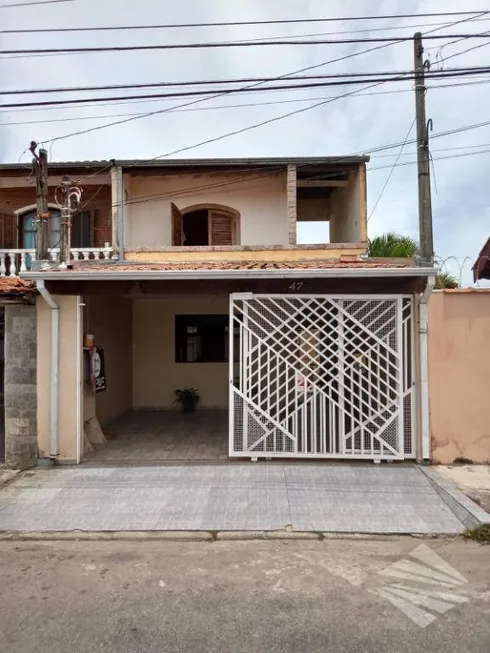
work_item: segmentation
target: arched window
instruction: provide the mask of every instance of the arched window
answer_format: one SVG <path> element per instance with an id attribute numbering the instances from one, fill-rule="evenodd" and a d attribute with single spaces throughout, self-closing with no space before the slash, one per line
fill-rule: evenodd
<path id="1" fill-rule="evenodd" d="M 35 249 L 36 245 L 37 209 L 36 205 L 30 205 L 17 210 L 14 212 L 17 217 L 18 245 L 13 245 L 23 249 Z M 78 213 L 72 218 L 71 241 L 71 246 L 75 248 L 86 247 L 92 247 L 93 216 L 93 212 L 89 211 L 83 211 Z M 48 248 L 53 249 L 60 248 L 61 236 L 60 210 L 56 204 L 48 204 L 48 209 L 50 215 L 48 225 L 49 233 Z"/>
<path id="2" fill-rule="evenodd" d="M 16 210 L 19 239 L 19 247 L 23 249 L 36 249 L 37 208 L 35 204 L 23 208 Z M 49 216 L 49 237 L 48 244 L 49 248 L 56 248 L 60 246 L 61 235 L 60 222 L 60 212 L 58 206 L 53 204 L 48 204 Z"/>
<path id="3" fill-rule="evenodd" d="M 172 204 L 172 238 L 174 246 L 225 246 L 238 245 L 240 240 L 240 233 L 239 212 L 229 207 L 213 204 L 194 205 L 181 210 Z"/>

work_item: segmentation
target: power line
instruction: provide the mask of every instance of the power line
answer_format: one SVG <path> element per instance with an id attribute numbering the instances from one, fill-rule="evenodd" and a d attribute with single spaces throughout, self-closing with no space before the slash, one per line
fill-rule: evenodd
<path id="1" fill-rule="evenodd" d="M 148 112 L 142 115 L 131 117 L 97 126 L 95 127 L 70 133 L 47 141 L 52 144 L 56 141 L 74 136 L 88 133 L 137 120 L 155 115 L 158 115 L 194 105 L 212 99 L 220 98 L 223 94 L 217 93 L 208 98 L 200 98 L 181 104 Z M 278 80 L 285 79 L 292 75 L 301 73 L 316 69 L 335 63 L 378 50 L 384 49 L 393 45 L 392 43 L 380 45 L 343 56 L 299 69 L 294 70 L 277 77 Z M 237 90 L 237 92 L 258 86 L 262 86 L 260 81 L 259 83 L 250 85 Z"/>
<path id="2" fill-rule="evenodd" d="M 441 157 L 436 157 L 433 159 L 434 161 L 455 159 L 465 157 L 478 155 L 490 153 L 490 148 L 474 152 L 470 152 L 459 154 L 449 155 Z M 409 161 L 405 162 L 397 163 L 396 167 L 402 167 L 411 165 L 415 165 L 418 161 Z M 382 166 L 378 166 L 373 168 L 370 168 L 369 172 L 385 169 L 393 167 L 390 165 L 386 165 Z"/>
<path id="3" fill-rule="evenodd" d="M 219 95 L 238 93 L 281 91 L 312 88 L 319 88 L 356 85 L 369 82 L 400 82 L 416 80 L 416 76 L 408 72 L 392 77 L 375 77 L 356 79 L 343 79 L 325 82 L 278 85 L 270 87 L 230 89 L 218 89 Z M 128 99 L 193 97 L 207 95 L 214 91 L 210 89 L 202 89 L 204 90 L 187 91 L 157 94 L 128 96 L 109 96 L 98 98 L 94 97 L 62 100 L 49 100 L 34 102 L 23 102 L 14 104 L 4 103 L 3 108 L 35 107 L 73 105 L 97 102 L 103 103 Z M 445 70 L 426 73 L 425 78 L 430 79 L 452 78 L 486 74 L 490 72 L 490 66 L 489 67 L 475 68 L 462 69 L 458 72 L 452 72 Z"/>
<path id="4" fill-rule="evenodd" d="M 313 101 L 327 99 L 333 96 L 313 97 L 309 96 L 303 98 L 287 99 L 261 102 L 257 102 L 201 107 L 174 109 L 175 113 L 210 111 L 233 108 L 254 107 Z M 145 117 L 148 113 L 143 112 L 139 113 L 103 114 L 93 116 L 80 116 L 76 117 L 22 122 L 0 123 L 0 125 L 17 124 L 38 124 L 54 122 L 62 122 L 128 116 L 134 116 Z M 490 80 L 483 79 L 474 81 L 433 85 L 428 87 L 431 90 L 490 84 Z M 166 100 L 154 100 L 150 98 L 138 100 L 131 100 L 102 105 L 94 104 L 86 104 L 84 108 L 107 106 L 142 104 L 154 102 L 160 103 Z M 387 95 L 413 93 L 413 89 L 393 89 L 395 90 L 360 93 L 352 97 L 356 98 L 367 96 Z M 35 108 L 5 109 L 0 104 L 0 116 L 3 109 L 4 113 L 27 113 L 37 112 L 41 110 Z M 43 107 L 42 111 L 59 111 L 72 110 L 71 106 L 58 107 Z"/>
<path id="5" fill-rule="evenodd" d="M 274 40 L 278 39 L 299 38 L 310 38 L 324 36 L 332 36 L 381 32 L 388 32 L 392 30 L 396 30 L 417 29 L 431 27 L 447 26 L 447 22 L 439 23 L 420 23 L 414 24 L 394 25 L 387 27 L 374 27 L 352 30 L 338 30 L 327 32 L 300 34 L 290 34 L 265 37 L 259 37 L 252 39 L 242 39 L 242 41 L 260 41 L 268 39 Z M 20 29 L 0 30 L 0 34 L 33 33 L 53 32 L 94 31 L 98 31 L 112 28 L 97 27 L 92 28 L 74 28 L 32 29 Z M 477 16 L 471 18 L 471 22 L 488 22 L 489 18 L 478 17 L 490 13 L 490 11 L 475 15 Z M 122 28 L 116 27 L 112 29 L 141 29 L 136 27 Z M 158 29 L 158 27 L 151 26 L 147 26 L 146 29 Z M 240 42 L 238 39 L 234 42 Z"/>
<path id="6" fill-rule="evenodd" d="M 75 0 L 41 0 L 37 2 L 27 2 L 11 4 L 6 4 L 0 5 L 0 9 L 7 8 L 14 8 L 27 6 L 31 6 L 51 4 L 57 3 L 68 2 L 72 2 Z"/>
<path id="7" fill-rule="evenodd" d="M 183 189 L 181 191 L 169 193 L 162 193 L 140 197 L 136 199 L 125 202 L 125 205 L 129 205 L 174 198 L 181 197 L 197 192 L 201 193 L 205 191 L 234 185 L 261 178 L 270 174 L 275 174 L 284 170 L 284 166 L 273 168 L 268 167 L 250 168 L 243 170 L 237 170 L 234 172 L 255 172 L 259 170 L 264 170 L 264 173 L 255 177 L 248 176 L 232 180 L 228 180 L 217 184 L 206 184 L 198 187 L 194 187 L 191 191 Z M 412 144 L 417 142 L 417 139 L 405 140 L 406 141 L 387 144 L 358 151 L 347 156 L 355 156 L 371 154 L 397 148 L 405 144 Z M 444 137 L 476 129 L 490 125 L 490 121 L 472 124 L 437 133 L 431 136 L 432 139 Z M 159 158 L 163 158 L 180 152 L 186 149 L 190 149 L 195 146 L 191 146 L 148 160 L 153 161 Z M 346 156 L 335 158 L 329 158 L 330 163 L 342 163 Z M 317 165 L 317 163 L 305 163 L 297 166 L 297 168 L 305 169 L 306 167 Z M 381 169 L 391 168 L 393 165 L 387 165 L 370 168 L 370 171 Z M 135 163 L 124 167 L 125 171 L 132 167 L 137 167 L 141 162 L 133 162 Z M 312 178 L 312 179 L 319 178 L 325 179 L 333 175 L 324 174 Z M 223 171 L 212 171 L 207 174 L 223 174 Z M 111 206 L 115 207 L 120 205 L 116 203 Z M 399 163 L 396 167 L 403 165 Z"/>
<path id="8" fill-rule="evenodd" d="M 220 105 L 208 107 L 198 107 L 179 109 L 175 109 L 173 113 L 199 112 L 243 108 L 253 108 L 257 107 L 308 102 L 329 99 L 335 96 L 329 96 L 325 97 L 309 97 L 261 102 L 254 102 L 234 104 Z M 135 116 L 142 117 L 148 115 L 144 112 L 137 113 L 100 114 L 93 116 L 81 116 L 49 119 L 21 121 L 0 122 L 0 126 L 43 124 L 80 121 L 85 120 L 93 120 L 109 118 Z M 413 89 L 396 89 L 398 90 L 385 91 L 361 92 L 355 95 L 350 96 L 349 99 L 373 96 L 378 96 L 409 93 L 413 93 Z M 428 87 L 431 90 L 473 86 L 485 84 L 489 84 L 490 80 L 477 81 L 448 84 L 440 84 Z M 42 111 L 51 110 L 55 110 L 60 111 L 70 109 L 71 107 L 47 107 Z M 20 109 L 16 111 L 21 113 L 26 112 L 39 111 L 39 109 Z M 127 102 L 119 102 L 114 104 L 137 104 L 140 102 L 129 101 Z M 147 99 L 140 103 L 152 101 Z"/>
<path id="9" fill-rule="evenodd" d="M 276 81 L 277 77 L 250 77 L 248 78 L 214 79 L 210 80 L 161 81 L 157 82 L 89 86 L 63 87 L 37 89 L 14 89 L 0 90 L 0 95 L 39 94 L 80 92 L 110 90 L 135 89 L 171 87 L 202 86 L 220 84 L 237 84 L 261 82 L 266 83 Z M 315 80 L 365 77 L 369 78 L 374 77 L 407 75 L 410 71 L 401 71 L 388 71 L 341 73 L 317 75 L 289 75 L 288 80 Z M 474 70 L 481 70 L 481 67 L 475 66 L 473 67 L 450 68 L 432 73 L 437 75 Z"/>
<path id="10" fill-rule="evenodd" d="M 0 54 L 5 55 L 31 54 L 35 55 L 46 54 L 85 53 L 140 51 L 197 49 L 239 47 L 245 47 L 314 45 L 337 45 L 371 43 L 391 43 L 412 41 L 414 36 L 391 36 L 385 37 L 346 39 L 311 39 L 299 41 L 291 40 L 237 41 L 239 42 L 228 41 L 216 42 L 160 44 L 125 46 L 108 46 L 65 48 L 46 48 L 36 49 L 2 50 Z M 490 38 L 489 34 L 475 34 L 441 35 L 426 35 L 425 39 L 476 38 Z"/>
<path id="11" fill-rule="evenodd" d="M 377 198 L 373 207 L 367 220 L 369 222 L 373 215 L 388 185 L 394 172 L 398 162 L 402 154 L 404 148 L 409 138 L 415 124 L 417 118 L 414 118 L 403 142 L 398 153 L 394 163 Z"/>
<path id="12" fill-rule="evenodd" d="M 101 130 L 133 121 L 183 108 L 209 100 L 221 97 L 223 95 L 218 93 L 206 98 L 202 98 L 170 107 L 149 112 L 140 116 L 135 116 L 93 127 L 88 129 L 81 130 L 56 137 L 47 141 L 52 146 L 56 141 Z M 305 72 L 365 54 L 387 48 L 392 47 L 395 43 L 386 43 L 340 57 L 296 70 L 291 71 L 280 76 L 278 76 L 278 80 L 284 79 L 291 75 Z M 313 109 L 341 98 L 350 96 L 362 91 L 367 91 L 380 84 L 374 84 L 352 92 L 341 95 L 336 98 L 328 99 L 312 105 L 304 109 L 293 111 L 278 117 L 275 120 L 286 118 L 301 112 Z M 444 27 L 437 27 L 430 31 L 432 33 L 455 25 L 461 23 L 470 21 L 478 16 L 471 16 L 448 24 Z M 261 82 L 243 88 L 242 90 L 261 86 Z M 262 127 L 262 122 L 257 125 Z M 254 128 L 253 124 L 250 128 Z"/>
<path id="13" fill-rule="evenodd" d="M 448 23 L 431 23 L 427 24 L 405 25 L 380 28 L 374 28 L 358 30 L 349 30 L 308 34 L 290 34 L 284 35 L 227 41 L 227 43 L 258 42 L 268 40 L 274 41 L 284 39 L 297 39 L 299 44 L 306 38 L 357 34 L 379 32 L 385 32 L 395 30 L 418 29 L 430 27 L 434 27 L 441 29 L 448 26 Z M 0 56 L 0 59 L 10 59 L 40 57 L 46 57 L 59 56 L 55 53 L 44 53 L 42 54 L 25 54 Z M 473 22 L 488 22 L 490 18 L 479 17 L 483 15 L 478 13 L 475 17 L 463 19 L 455 24 L 466 22 L 469 20 Z M 60 54 L 67 56 L 77 54 L 77 52 L 66 52 Z M 8 30 L 4 31 L 0 30 L 0 34 L 8 32 Z M 458 39 L 449 43 L 457 42 L 462 39 Z M 430 30 L 427 34 L 437 30 Z M 489 15 L 490 11 L 483 13 Z M 446 44 L 442 47 L 445 47 L 450 44 Z"/>
<path id="14" fill-rule="evenodd" d="M 490 148 L 490 143 L 481 143 L 483 144 L 467 145 L 457 146 L 445 148 L 438 148 L 430 151 L 433 153 L 445 152 L 449 152 L 472 149 Z M 375 155 L 370 159 L 390 158 L 398 154 L 393 153 L 391 154 L 385 154 Z M 409 152 L 403 152 L 401 156 L 415 156 L 417 152 L 411 151 Z"/>
<path id="15" fill-rule="evenodd" d="M 234 26 L 274 25 L 283 24 L 327 23 L 332 22 L 367 21 L 377 20 L 411 18 L 423 18 L 459 16 L 470 16 L 489 13 L 488 11 L 462 11 L 458 12 L 441 12 L 419 13 L 396 14 L 376 16 L 370 15 L 300 19 L 288 19 L 253 21 L 227 21 L 199 23 L 171 23 L 155 25 L 96 26 L 92 27 L 46 28 L 2 30 L 2 33 L 30 33 L 63 32 L 111 31 L 159 29 Z M 72 0 L 47 0 L 43 2 L 23 4 L 46 4 L 50 2 L 64 2 Z M 19 5 L 1 5 L 5 6 L 21 6 Z"/>

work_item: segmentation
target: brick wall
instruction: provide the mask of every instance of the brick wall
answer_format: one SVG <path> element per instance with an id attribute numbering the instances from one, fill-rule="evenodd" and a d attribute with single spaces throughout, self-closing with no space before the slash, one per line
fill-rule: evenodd
<path id="1" fill-rule="evenodd" d="M 5 407 L 5 463 L 10 468 L 25 468 L 36 464 L 37 458 L 37 355 L 36 348 L 37 330 L 36 307 L 28 305 L 13 305 L 5 307 L 5 380 L 4 385 Z"/>
<path id="2" fill-rule="evenodd" d="M 112 202 L 110 186 L 95 187 L 90 185 L 80 185 L 83 190 L 82 199 L 84 210 L 93 211 L 93 229 L 92 238 L 94 247 L 103 247 L 104 243 L 112 241 Z M 17 221 L 13 211 L 35 204 L 36 200 L 34 187 L 24 187 L 22 188 L 3 188 L 0 194 L 0 212 L 1 216 L 0 227 L 0 241 L 2 234 L 2 221 L 6 223 L 8 229 L 15 228 L 15 237 L 10 239 L 16 242 L 7 242 L 10 248 L 20 247 L 20 236 L 17 232 Z M 48 193 L 48 203 L 55 203 L 55 187 L 50 187 Z"/>
<path id="3" fill-rule="evenodd" d="M 297 240 L 297 228 L 296 224 L 297 218 L 297 192 L 296 185 L 297 187 L 296 165 L 288 165 L 287 174 L 287 211 L 289 230 L 289 244 L 296 244 Z"/>

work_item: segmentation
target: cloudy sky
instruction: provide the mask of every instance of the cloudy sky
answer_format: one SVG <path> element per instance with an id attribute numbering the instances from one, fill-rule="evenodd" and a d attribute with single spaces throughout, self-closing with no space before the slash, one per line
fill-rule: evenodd
<path id="1" fill-rule="evenodd" d="M 1 29 L 263 20 L 439 12 L 489 9 L 489 13 L 472 22 L 443 27 L 461 17 L 414 18 L 348 22 L 166 29 L 119 32 L 0 34 L 2 50 L 241 40 L 307 35 L 328 39 L 404 35 L 435 30 L 440 35 L 490 31 L 490 6 L 488 0 L 478 0 L 473 7 L 456 0 L 346 0 L 341 4 L 320 0 L 182 0 L 177 3 L 166 0 L 74 0 L 36 6 L 0 7 Z M 47 143 L 52 160 L 151 158 L 178 150 L 348 92 L 352 86 L 239 94 L 204 101 L 192 107 L 143 118 L 86 134 L 50 141 L 71 133 L 180 104 L 190 100 L 163 100 L 36 110 L 0 108 L 0 161 L 7 162 L 28 161 L 25 150 L 31 139 Z M 102 53 L 38 57 L 0 56 L 0 77 L 3 90 L 73 86 L 273 76 L 278 76 L 376 46 L 376 44 L 356 44 Z M 322 156 L 367 153 L 380 146 L 404 141 L 415 117 L 412 82 L 385 84 L 368 93 L 341 99 L 216 142 L 185 150 L 180 157 Z M 436 255 L 467 285 L 471 282 L 471 265 L 490 232 L 489 171 L 490 125 L 433 140 L 433 211 Z M 432 119 L 434 134 L 489 120 L 490 76 L 460 78 L 444 81 L 464 85 L 430 89 L 427 98 L 427 117 Z M 370 237 L 389 230 L 417 237 L 417 182 L 415 165 L 396 166 L 369 222 Z M 319 74 L 409 70 L 413 64 L 413 46 L 407 41 L 316 69 Z M 368 170 L 368 214 L 372 212 L 400 149 L 391 149 L 372 157 Z M 446 41 L 426 40 L 426 54 L 435 70 L 439 60 L 484 42 L 468 40 L 441 47 Z M 444 68 L 490 65 L 490 43 L 486 46 L 451 58 Z M 320 228 L 305 226 L 299 234 L 303 243 L 322 239 Z M 52 95 L 3 96 L 2 103 L 52 99 Z M 415 161 L 413 144 L 406 144 L 398 163 Z M 0 5 L 21 4 L 27 0 L 0 0 Z M 134 91 L 113 91 L 110 95 L 134 94 Z M 79 97 L 103 96 L 100 92 L 89 92 Z M 58 99 L 73 97 L 59 94 Z M 40 121 L 34 124 L 11 124 Z"/>

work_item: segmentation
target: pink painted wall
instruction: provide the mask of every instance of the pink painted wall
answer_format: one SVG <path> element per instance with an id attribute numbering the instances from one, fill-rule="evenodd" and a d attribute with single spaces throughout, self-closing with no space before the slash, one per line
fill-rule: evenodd
<path id="1" fill-rule="evenodd" d="M 449 463 L 458 457 L 464 457 L 480 463 L 490 463 L 490 290 L 461 289 L 453 291 L 437 291 L 433 293 L 429 305 L 429 374 L 430 416 L 432 447 L 432 461 L 436 463 Z"/>

